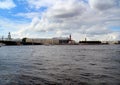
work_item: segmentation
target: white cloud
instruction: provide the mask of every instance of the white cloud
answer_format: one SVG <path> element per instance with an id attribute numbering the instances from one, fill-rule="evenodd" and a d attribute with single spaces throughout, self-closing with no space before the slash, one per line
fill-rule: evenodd
<path id="1" fill-rule="evenodd" d="M 28 3 L 30 8 L 38 9 L 44 6 L 45 7 L 49 7 L 45 10 L 47 11 L 41 12 L 43 13 L 38 12 L 20 13 L 16 15 L 19 16 L 23 16 L 23 17 L 31 19 L 31 22 L 24 25 L 23 23 L 22 28 L 23 29 L 21 29 L 15 33 L 20 35 L 19 36 L 23 37 L 27 36 L 28 37 L 41 37 L 45 36 L 50 33 L 51 33 L 51 37 L 67 36 L 68 34 L 72 34 L 74 39 L 78 40 L 82 40 L 86 37 L 90 40 L 104 40 L 108 39 L 115 40 L 120 39 L 120 32 L 116 32 L 112 31 L 109 27 L 113 26 L 120 26 L 120 12 L 118 4 L 116 4 L 118 0 L 89 0 L 89 3 L 86 3 L 82 0 L 27 0 Z M 44 33 L 44 35 L 41 35 L 41 33 Z"/>
<path id="2" fill-rule="evenodd" d="M 39 17 L 41 17 L 41 13 L 35 12 L 31 12 L 27 13 L 19 13 L 14 16 L 19 16 L 27 18 L 32 19 L 36 16 Z"/>
<path id="3" fill-rule="evenodd" d="M 39 9 L 39 8 L 45 6 L 43 7 L 48 7 L 52 5 L 58 1 L 60 0 L 55 1 L 57 0 L 28 0 L 27 3 L 28 1 L 29 7 Z"/>
<path id="4" fill-rule="evenodd" d="M 87 34 L 94 35 L 99 35 L 108 34 L 112 32 L 107 28 L 101 25 L 95 25 L 91 27 L 86 29 L 85 31 Z"/>
<path id="5" fill-rule="evenodd" d="M 16 6 L 14 2 L 12 1 L 14 0 L 2 0 L 4 1 L 0 1 L 0 9 L 10 9 L 15 7 Z"/>
<path id="6" fill-rule="evenodd" d="M 12 38 L 21 38 L 27 35 L 27 33 L 25 33 L 24 29 L 25 31 L 24 27 L 28 27 L 29 25 L 29 23 L 26 23 L 22 21 L 23 22 L 19 21 L 21 22 L 16 21 L 12 21 L 6 18 L 0 17 L 0 28 L 4 28 L 1 30 L 1 32 L 0 36 L 4 36 L 4 38 L 8 38 L 7 37 L 8 32 L 11 32 L 12 36 Z M 24 32 L 23 33 L 23 31 L 24 31 Z"/>

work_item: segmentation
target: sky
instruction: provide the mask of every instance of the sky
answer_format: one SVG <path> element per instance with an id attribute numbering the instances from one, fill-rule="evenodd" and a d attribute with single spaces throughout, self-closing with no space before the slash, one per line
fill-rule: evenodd
<path id="1" fill-rule="evenodd" d="M 100 41 L 109 40 L 120 40 L 120 0 L 0 0 L 0 37 L 5 36 L 3 37 L 7 37 L 9 31 L 11 34 L 12 38 L 25 38 L 23 37 L 32 38 L 44 38 L 63 37 L 67 37 L 71 34 L 73 39 L 77 41 L 82 40 L 86 38 L 89 40 L 102 40 Z"/>

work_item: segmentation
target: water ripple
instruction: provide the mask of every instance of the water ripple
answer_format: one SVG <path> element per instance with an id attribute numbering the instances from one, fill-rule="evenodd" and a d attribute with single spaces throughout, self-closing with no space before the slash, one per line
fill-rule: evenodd
<path id="1" fill-rule="evenodd" d="M 6 46 L 2 48 L 1 46 L 0 51 L 0 85 L 120 85 L 120 54 L 119 56 L 120 50 L 120 46 L 118 45 L 79 45 L 68 46 L 70 45 L 64 46 L 59 46 L 55 45 L 53 46 Z"/>

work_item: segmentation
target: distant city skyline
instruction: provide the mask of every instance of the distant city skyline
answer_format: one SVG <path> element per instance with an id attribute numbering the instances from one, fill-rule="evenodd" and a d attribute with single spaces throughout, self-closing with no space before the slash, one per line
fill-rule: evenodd
<path id="1" fill-rule="evenodd" d="M 120 40 L 120 0 L 0 0 L 0 37 L 5 36 L 3 37 L 8 37 L 8 32 L 12 32 L 11 33 L 12 38 L 21 38 L 25 37 L 36 38 L 43 38 L 62 37 L 66 37 L 70 35 L 71 34 L 73 39 L 77 40 L 77 41 L 81 40 L 85 40 L 86 37 L 89 40 Z"/>

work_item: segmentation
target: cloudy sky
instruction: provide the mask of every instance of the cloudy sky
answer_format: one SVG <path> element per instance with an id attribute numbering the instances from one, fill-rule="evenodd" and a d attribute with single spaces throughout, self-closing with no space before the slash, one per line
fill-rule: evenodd
<path id="1" fill-rule="evenodd" d="M 66 37 L 70 34 L 72 34 L 72 38 L 78 41 L 79 40 L 84 40 L 86 36 L 88 40 L 120 40 L 120 0 L 0 0 L 0 37 L 2 36 L 7 37 L 8 32 L 11 32 L 12 37 L 15 38 L 21 38 L 25 37 L 34 38 L 43 38 L 62 37 Z"/>

